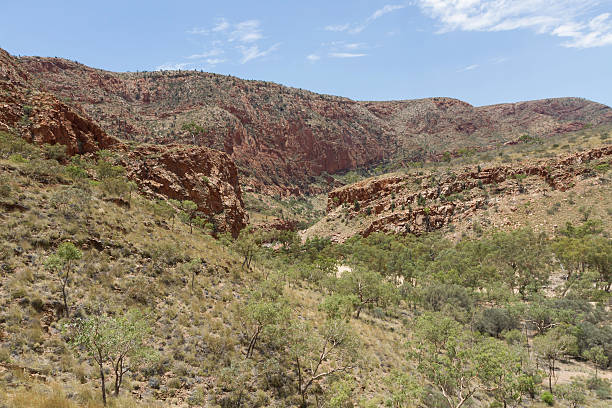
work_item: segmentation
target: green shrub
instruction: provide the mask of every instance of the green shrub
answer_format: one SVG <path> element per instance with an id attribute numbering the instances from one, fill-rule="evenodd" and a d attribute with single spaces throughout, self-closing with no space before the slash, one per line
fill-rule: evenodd
<path id="1" fill-rule="evenodd" d="M 9 160 L 12 162 L 17 163 L 26 163 L 28 160 L 18 153 L 14 153 L 9 156 Z"/>
<path id="2" fill-rule="evenodd" d="M 470 310 L 473 303 L 471 296 L 465 288 L 459 285 L 451 284 L 434 284 L 424 288 L 422 293 L 423 305 L 426 309 L 434 311 L 441 311 L 447 305 L 451 305 L 466 310 Z"/>
<path id="3" fill-rule="evenodd" d="M 592 377 L 586 380 L 586 384 L 587 388 L 595 392 L 597 398 L 604 400 L 610 399 L 612 393 L 610 381 L 606 379 Z"/>
<path id="4" fill-rule="evenodd" d="M 45 155 L 48 159 L 55 160 L 59 162 L 64 162 L 67 158 L 66 150 L 66 146 L 60 144 L 50 145 L 47 144 L 43 147 Z"/>
<path id="5" fill-rule="evenodd" d="M 543 392 L 541 396 L 541 400 L 545 403 L 550 406 L 553 406 L 554 404 L 554 398 L 552 394 L 550 392 L 546 391 L 547 392 Z"/>
<path id="6" fill-rule="evenodd" d="M 501 308 L 490 308 L 482 310 L 482 311 L 477 318 L 475 324 L 476 329 L 482 333 L 485 333 L 498 338 L 502 332 L 512 330 L 517 327 L 517 320 L 510 314 L 508 310 Z"/>

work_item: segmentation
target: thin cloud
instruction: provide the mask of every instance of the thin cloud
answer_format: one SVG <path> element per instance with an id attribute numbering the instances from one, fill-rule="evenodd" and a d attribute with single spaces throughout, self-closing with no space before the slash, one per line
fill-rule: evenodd
<path id="1" fill-rule="evenodd" d="M 315 54 L 311 54 L 307 56 L 306 59 L 311 62 L 315 62 L 321 59 L 321 57 L 319 55 Z"/>
<path id="2" fill-rule="evenodd" d="M 402 9 L 406 7 L 405 5 L 385 5 L 385 6 L 375 11 L 361 23 L 330 25 L 323 28 L 327 31 L 338 32 L 347 32 L 351 34 L 359 34 L 367 28 L 369 24 L 385 15 L 398 10 Z"/>
<path id="3" fill-rule="evenodd" d="M 478 68 L 480 66 L 477 64 L 473 64 L 468 66 L 467 66 L 457 71 L 458 72 L 464 72 L 474 70 Z"/>
<path id="4" fill-rule="evenodd" d="M 180 70 L 191 66 L 193 64 L 189 63 L 166 63 L 156 67 L 155 69 L 159 71 L 162 70 Z"/>
<path id="5" fill-rule="evenodd" d="M 376 10 L 368 19 L 368 21 L 374 20 L 394 11 L 402 9 L 406 7 L 405 5 L 386 5 L 380 9 Z"/>
<path id="6" fill-rule="evenodd" d="M 417 0 L 417 4 L 424 13 L 440 23 L 439 33 L 454 31 L 508 31 L 520 29 L 530 29 L 540 34 L 545 34 L 567 39 L 560 44 L 565 47 L 584 48 L 598 47 L 612 45 L 612 21 L 610 12 L 598 14 L 596 11 L 601 2 L 597 0 L 468 0 L 463 1 L 451 0 Z"/>
<path id="7" fill-rule="evenodd" d="M 215 27 L 213 27 L 211 31 L 216 32 L 224 31 L 230 28 L 230 24 L 229 23 L 226 19 L 222 18 L 217 24 Z"/>
<path id="8" fill-rule="evenodd" d="M 501 64 L 508 61 L 510 59 L 506 57 L 496 57 L 498 58 L 493 58 L 491 61 L 491 63 L 496 64 Z"/>
<path id="9" fill-rule="evenodd" d="M 367 56 L 367 54 L 363 53 L 357 53 L 339 52 L 331 52 L 333 53 L 329 53 L 329 56 L 333 58 L 354 58 Z"/>
<path id="10" fill-rule="evenodd" d="M 251 43 L 259 40 L 263 38 L 262 31 L 260 27 L 260 22 L 257 20 L 248 20 L 236 24 L 234 28 L 229 37 L 230 42 L 236 41 L 246 43 Z"/>
<path id="11" fill-rule="evenodd" d="M 355 50 L 360 49 L 365 47 L 367 45 L 364 43 L 347 43 L 349 44 L 345 44 L 345 48 L 351 50 Z"/>
<path id="12" fill-rule="evenodd" d="M 267 56 L 268 55 L 280 47 L 280 43 L 277 43 L 265 50 L 260 50 L 258 45 L 254 45 L 247 47 L 242 45 L 240 48 L 242 54 L 241 63 L 244 64 L 252 60 Z"/>
<path id="13" fill-rule="evenodd" d="M 323 30 L 335 32 L 340 32 L 348 30 L 350 26 L 349 24 L 342 24 L 340 25 L 329 25 L 323 28 L 325 29 Z"/>
<path id="14" fill-rule="evenodd" d="M 194 35 L 206 35 L 209 39 L 208 46 L 210 50 L 200 53 L 195 53 L 185 58 L 189 60 L 198 60 L 209 65 L 214 65 L 234 61 L 243 64 L 253 60 L 267 56 L 279 48 L 280 43 L 273 44 L 267 48 L 261 45 L 261 40 L 265 39 L 260 21 L 255 19 L 246 20 L 234 23 L 224 18 L 219 18 L 211 28 L 195 28 L 187 32 Z M 164 64 L 163 67 L 179 67 L 180 64 Z M 189 63 L 182 63 L 181 67 L 188 66 Z"/>
<path id="15" fill-rule="evenodd" d="M 218 64 L 222 63 L 226 61 L 225 59 L 221 59 L 217 58 L 218 59 L 211 58 L 210 59 L 206 59 L 205 62 L 209 65 L 214 66 Z"/>
<path id="16" fill-rule="evenodd" d="M 223 54 L 224 51 L 220 49 L 215 49 L 208 51 L 201 54 L 194 54 L 187 57 L 185 58 L 190 59 L 202 59 L 217 56 Z"/>
<path id="17" fill-rule="evenodd" d="M 209 34 L 210 31 L 208 29 L 200 28 L 192 28 L 192 29 L 187 31 L 188 34 L 197 35 L 205 35 Z"/>

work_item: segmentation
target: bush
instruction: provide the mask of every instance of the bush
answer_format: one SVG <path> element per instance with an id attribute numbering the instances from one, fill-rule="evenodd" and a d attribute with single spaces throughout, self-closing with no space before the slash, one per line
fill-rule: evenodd
<path id="1" fill-rule="evenodd" d="M 71 165 L 66 166 L 65 170 L 67 175 L 73 180 L 84 179 L 88 177 L 86 170 L 79 166 L 74 164 L 69 164 Z"/>
<path id="2" fill-rule="evenodd" d="M 470 310 L 473 302 L 471 296 L 465 288 L 459 285 L 451 284 L 436 284 L 425 287 L 422 295 L 423 305 L 426 309 L 434 311 L 441 311 L 447 304 L 465 310 Z"/>
<path id="3" fill-rule="evenodd" d="M 508 310 L 500 308 L 489 308 L 482 311 L 477 318 L 475 325 L 476 329 L 482 333 L 488 334 L 491 336 L 498 337 L 503 332 L 512 330 L 517 327 L 517 320 L 510 314 Z"/>
<path id="4" fill-rule="evenodd" d="M 64 162 L 67 158 L 66 150 L 66 146 L 60 144 L 50 145 L 46 144 L 48 145 L 44 145 L 44 152 L 46 157 L 51 160 L 55 160 L 59 162 Z"/>
<path id="5" fill-rule="evenodd" d="M 541 398 L 543 402 L 550 406 L 553 406 L 554 404 L 554 398 L 552 394 L 550 392 L 546 391 L 547 392 L 542 393 Z"/>
<path id="6" fill-rule="evenodd" d="M 18 153 L 14 153 L 9 156 L 9 160 L 14 163 L 26 163 L 28 160 Z"/>
<path id="7" fill-rule="evenodd" d="M 586 384 L 587 388 L 595 392 L 597 398 L 604 400 L 610 399 L 612 393 L 610 381 L 606 379 L 592 377 L 586 380 Z"/>

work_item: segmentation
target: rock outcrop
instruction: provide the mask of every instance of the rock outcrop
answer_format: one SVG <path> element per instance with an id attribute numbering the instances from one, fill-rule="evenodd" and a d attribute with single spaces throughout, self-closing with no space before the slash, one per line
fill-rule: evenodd
<path id="1" fill-rule="evenodd" d="M 236 166 L 225 153 L 202 147 L 174 145 L 165 146 L 143 145 L 128 152 L 125 160 L 128 176 L 136 180 L 142 191 L 151 195 L 167 197 L 178 200 L 190 200 L 198 204 L 198 210 L 205 214 L 218 230 L 230 232 L 233 236 L 237 236 L 240 230 L 247 225 L 248 217 L 244 209 Z"/>
<path id="2" fill-rule="evenodd" d="M 94 122 L 81 112 L 67 105 L 51 94 L 32 85 L 32 77 L 24 71 L 12 56 L 0 49 L 0 115 L 0 130 L 17 132 L 30 141 L 39 144 L 52 144 L 59 143 L 67 146 L 67 153 L 71 155 L 76 154 L 89 153 L 110 147 L 118 144 L 118 140 L 108 135 Z"/>
<path id="3" fill-rule="evenodd" d="M 36 85 L 31 75 L 23 70 L 17 60 L 4 51 L 0 49 L 0 130 L 16 133 L 33 143 L 42 144 L 61 144 L 66 146 L 66 152 L 70 155 L 92 153 L 102 149 L 116 150 L 128 171 L 128 176 L 136 182 L 144 193 L 154 196 L 194 201 L 219 231 L 230 231 L 235 237 L 248 221 L 242 200 L 237 168 L 231 159 L 224 153 L 205 147 L 171 145 L 167 146 L 142 144 L 132 147 L 109 135 L 77 105 L 67 103 Z"/>
<path id="4" fill-rule="evenodd" d="M 368 166 L 388 160 L 407 161 L 438 160 L 444 152 L 467 148 L 486 149 L 515 140 L 523 134 L 542 137 L 612 122 L 612 108 L 579 98 L 563 98 L 479 107 L 452 98 L 432 98 L 416 100 L 381 102 L 362 102 L 290 88 L 267 82 L 242 80 L 234 77 L 191 71 L 175 72 L 115 73 L 91 68 L 71 61 L 53 58 L 24 57 L 20 59 L 20 66 L 57 95 L 78 103 L 111 134 L 133 140 L 164 144 L 171 142 L 205 146 L 224 151 L 237 163 L 247 190 L 285 195 L 326 190 L 320 176 Z M 199 127 L 184 127 L 188 123 Z"/>
<path id="5" fill-rule="evenodd" d="M 374 232 L 421 234 L 439 229 L 459 219 L 467 219 L 490 204 L 490 195 L 510 197 L 525 193 L 540 182 L 548 190 L 566 191 L 574 186 L 577 180 L 594 176 L 595 165 L 602 165 L 606 168 L 612 164 L 612 144 L 558 158 L 517 164 L 485 167 L 466 167 L 460 172 L 447 174 L 437 179 L 425 176 L 399 175 L 369 179 L 333 190 L 328 194 L 327 219 L 340 218 L 347 220 L 361 220 L 355 230 L 345 233 L 340 240 L 357 233 L 366 236 Z"/>

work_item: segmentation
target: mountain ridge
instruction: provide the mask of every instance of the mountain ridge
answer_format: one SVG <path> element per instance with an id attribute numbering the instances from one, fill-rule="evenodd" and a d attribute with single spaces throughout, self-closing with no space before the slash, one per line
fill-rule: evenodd
<path id="1" fill-rule="evenodd" d="M 559 98 L 475 107 L 458 99 L 441 97 L 396 101 L 357 101 L 342 97 L 315 93 L 274 83 L 193 71 L 173 71 L 130 73 L 115 73 L 56 58 L 22 57 L 18 60 L 24 70 L 55 95 L 78 104 L 111 134 L 125 139 L 163 144 L 174 143 L 197 144 L 224 151 L 235 161 L 241 171 L 241 181 L 246 191 L 263 191 L 270 194 L 288 195 L 323 192 L 320 176 L 358 169 L 388 161 L 416 161 L 439 160 L 446 151 L 452 153 L 461 149 L 488 149 L 514 141 L 524 134 L 543 137 L 612 122 L 612 108 L 581 98 Z"/>

